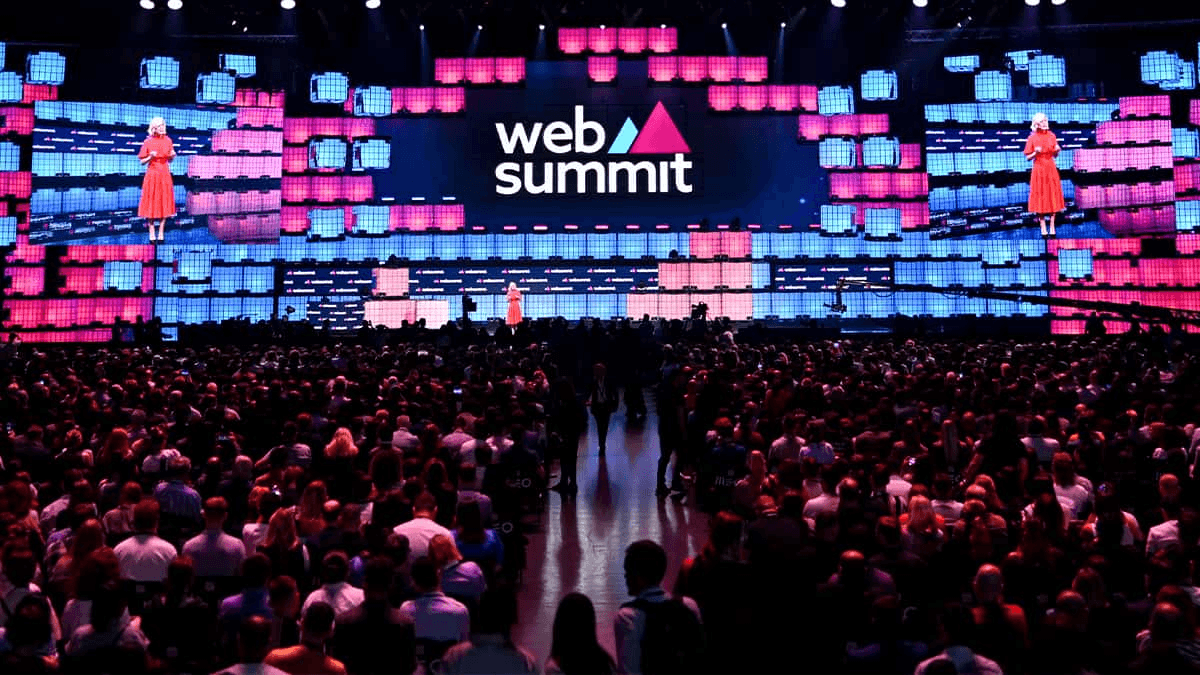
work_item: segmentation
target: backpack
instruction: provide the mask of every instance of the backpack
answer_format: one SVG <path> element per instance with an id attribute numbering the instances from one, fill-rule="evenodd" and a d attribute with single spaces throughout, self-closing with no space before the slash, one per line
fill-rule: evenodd
<path id="1" fill-rule="evenodd" d="M 703 628 L 699 619 L 692 610 L 679 599 L 671 598 L 663 602 L 650 602 L 645 599 L 639 599 L 622 605 L 644 612 L 646 617 L 645 629 L 641 642 L 641 675 L 694 675 L 705 671 L 703 659 L 705 638 Z"/>

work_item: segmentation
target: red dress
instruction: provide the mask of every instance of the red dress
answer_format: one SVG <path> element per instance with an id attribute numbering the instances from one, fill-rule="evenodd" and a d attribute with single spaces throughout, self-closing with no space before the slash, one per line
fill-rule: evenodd
<path id="1" fill-rule="evenodd" d="M 1055 214 L 1065 209 L 1061 180 L 1054 159 L 1059 153 L 1053 150 L 1058 143 L 1054 134 L 1047 130 L 1037 130 L 1029 136 L 1024 151 L 1026 155 L 1033 152 L 1035 148 L 1041 148 L 1041 152 L 1033 158 L 1028 212 L 1041 215 Z"/>
<path id="2" fill-rule="evenodd" d="M 165 135 L 148 137 L 138 153 L 139 159 L 145 159 L 152 151 L 158 154 L 148 162 L 138 210 L 139 217 L 151 220 L 159 220 L 176 215 L 176 211 L 172 177 L 169 168 L 169 158 L 174 153 L 172 140 Z"/>
<path id="3" fill-rule="evenodd" d="M 510 326 L 515 326 L 520 324 L 522 320 L 522 314 L 520 305 L 522 296 L 520 291 L 516 289 L 507 290 L 508 309 L 506 323 Z"/>

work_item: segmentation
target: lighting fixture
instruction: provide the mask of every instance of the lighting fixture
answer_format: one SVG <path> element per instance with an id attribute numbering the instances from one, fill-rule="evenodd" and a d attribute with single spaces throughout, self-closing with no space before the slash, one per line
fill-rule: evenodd
<path id="1" fill-rule="evenodd" d="M 280 0 L 280 7 L 286 10 L 290 10 L 295 9 L 296 5 L 296 0 Z"/>
<path id="2" fill-rule="evenodd" d="M 178 10 L 182 9 L 183 5 L 183 0 L 168 0 L 167 5 L 169 9 L 174 10 Z"/>
<path id="3" fill-rule="evenodd" d="M 371 9 L 378 9 L 381 4 L 381 0 L 366 0 L 365 4 L 366 8 Z"/>
<path id="4" fill-rule="evenodd" d="M 148 10 L 152 10 L 155 8 L 155 4 L 154 0 L 140 0 L 139 5 L 144 9 Z"/>

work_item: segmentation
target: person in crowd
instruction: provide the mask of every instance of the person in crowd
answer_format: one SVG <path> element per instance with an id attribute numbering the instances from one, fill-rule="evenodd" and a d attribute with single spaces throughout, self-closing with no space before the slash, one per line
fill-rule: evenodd
<path id="1" fill-rule="evenodd" d="M 323 602 L 314 602 L 305 609 L 301 623 L 301 632 L 300 645 L 272 649 L 263 660 L 264 664 L 294 675 L 346 675 L 347 671 L 344 664 L 326 653 L 327 645 L 334 635 L 335 627 L 335 611 L 330 605 Z"/>
<path id="2" fill-rule="evenodd" d="M 703 661 L 704 630 L 701 621 L 701 612 L 695 601 L 686 597 L 669 597 L 662 587 L 667 565 L 666 552 L 658 543 L 648 540 L 639 540 L 628 547 L 625 554 L 624 567 L 627 590 L 634 600 L 623 605 L 614 619 L 614 629 L 618 672 L 630 675 L 673 671 L 698 672 Z"/>
<path id="3" fill-rule="evenodd" d="M 544 670 L 547 675 L 613 675 L 616 671 L 615 659 L 598 643 L 595 609 L 591 601 L 585 594 L 572 592 L 563 597 L 557 608 L 552 629 L 552 645 Z"/>
<path id="4" fill-rule="evenodd" d="M 204 502 L 205 531 L 185 543 L 182 552 L 194 562 L 196 576 L 203 578 L 214 577 L 234 577 L 241 571 L 243 561 L 246 557 L 245 546 L 241 540 L 225 533 L 224 528 L 228 513 L 228 505 L 224 497 L 211 497 Z"/>
<path id="5" fill-rule="evenodd" d="M 517 675 L 533 675 L 540 672 L 537 660 L 529 651 L 514 643 L 511 632 L 518 619 L 518 609 L 515 596 L 509 589 L 493 589 L 486 592 L 481 599 L 477 616 L 468 639 L 448 649 L 441 660 L 442 672 L 446 675 L 487 675 L 498 673 Z"/>
<path id="6" fill-rule="evenodd" d="M 469 607 L 477 606 L 478 601 L 487 587 L 487 583 L 484 572 L 478 564 L 465 559 L 456 546 L 453 539 L 444 535 L 437 535 L 430 541 L 429 557 L 438 568 L 440 572 L 441 589 L 447 596 L 458 600 Z"/>
<path id="7" fill-rule="evenodd" d="M 243 619 L 238 629 L 237 646 L 238 657 L 236 663 L 213 673 L 213 675 L 290 675 L 287 672 L 264 662 L 270 652 L 270 637 L 271 625 L 269 620 L 260 616 L 249 616 Z"/>
<path id="8" fill-rule="evenodd" d="M 271 562 L 273 576 L 286 575 L 298 580 L 308 580 L 310 559 L 306 548 L 297 534 L 296 521 L 293 508 L 278 509 L 271 517 L 266 535 L 261 544 L 257 546 L 257 551 L 266 555 Z"/>
<path id="9" fill-rule="evenodd" d="M 192 593 L 195 576 L 195 563 L 190 557 L 183 555 L 176 558 L 169 567 L 164 591 L 153 598 L 143 610 L 140 624 L 149 642 L 148 651 L 155 660 L 167 664 L 171 669 L 183 672 L 204 672 L 213 665 L 215 654 L 213 648 L 217 628 L 210 621 L 211 613 L 208 603 Z"/>
<path id="10" fill-rule="evenodd" d="M 271 576 L 271 561 L 264 554 L 256 553 L 244 559 L 241 569 L 241 577 L 244 588 L 241 592 L 223 599 L 220 604 L 217 618 L 223 639 L 227 645 L 232 642 L 245 619 L 251 616 L 258 616 L 269 619 L 274 615 L 268 601 L 268 586 Z"/>
<path id="11" fill-rule="evenodd" d="M 405 602 L 400 608 L 401 614 L 414 625 L 416 639 L 442 643 L 463 641 L 467 639 L 470 631 L 470 613 L 465 605 L 443 593 L 440 586 L 440 569 L 432 559 L 422 556 L 413 563 L 411 571 L 412 581 L 418 594 L 416 598 Z"/>
<path id="12" fill-rule="evenodd" d="M 161 506 L 157 500 L 148 498 L 143 500 L 134 508 L 134 535 L 118 544 L 113 550 L 119 560 L 122 578 L 136 582 L 160 582 L 165 581 L 170 563 L 174 560 L 178 553 L 174 545 L 157 536 Z"/>
<path id="13" fill-rule="evenodd" d="M 604 456 L 606 452 L 610 418 L 619 405 L 619 394 L 615 385 L 607 378 L 607 366 L 602 363 L 598 363 L 593 366 L 592 381 L 591 389 L 587 400 L 587 404 L 596 423 L 597 436 L 600 456 Z"/>
<path id="14" fill-rule="evenodd" d="M 78 628 L 66 644 L 63 668 L 64 672 L 105 672 L 140 673 L 147 672 L 150 666 L 149 640 L 140 628 L 140 622 L 129 617 L 124 593 L 120 585 L 109 581 L 98 589 L 93 598 L 89 623 Z"/>
<path id="15" fill-rule="evenodd" d="M 428 554 L 430 542 L 434 536 L 441 535 L 453 538 L 453 533 L 445 527 L 436 522 L 438 508 L 436 498 L 428 492 L 422 492 L 414 501 L 412 519 L 397 526 L 393 529 L 394 533 L 408 538 L 410 553 L 410 562 Z"/>
<path id="16" fill-rule="evenodd" d="M 320 574 L 322 585 L 311 593 L 305 600 L 301 610 L 305 611 L 313 604 L 319 602 L 327 604 L 337 613 L 349 612 L 364 601 L 363 591 L 349 584 L 347 580 L 349 572 L 349 561 L 342 551 L 330 551 L 323 560 Z"/>
<path id="17" fill-rule="evenodd" d="M 333 654 L 346 665 L 349 672 L 366 675 L 393 673 L 410 674 L 416 669 L 414 624 L 389 602 L 389 592 L 392 586 L 394 573 L 392 561 L 382 556 L 376 556 L 367 561 L 364 579 L 364 601 L 355 608 L 337 615 Z M 387 649 L 379 649 L 380 645 L 387 645 Z"/>

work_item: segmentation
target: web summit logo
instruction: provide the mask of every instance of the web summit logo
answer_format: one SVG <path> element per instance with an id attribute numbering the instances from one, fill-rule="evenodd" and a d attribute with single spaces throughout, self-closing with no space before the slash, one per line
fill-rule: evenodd
<path id="1" fill-rule="evenodd" d="M 599 122 L 584 120 L 584 106 L 575 105 L 573 125 L 565 121 L 537 122 L 528 127 L 523 123 L 515 123 L 511 128 L 502 123 L 495 124 L 501 147 L 505 155 L 532 155 L 543 150 L 556 155 L 576 154 L 581 155 L 673 155 L 672 159 L 566 161 L 524 162 L 509 161 L 501 163 L 495 169 L 498 195 L 585 194 L 690 193 L 694 190 L 688 175 L 694 164 L 684 156 L 692 151 L 662 104 L 658 102 L 640 131 L 628 117 L 612 143 L 608 144 L 605 129 Z"/>

